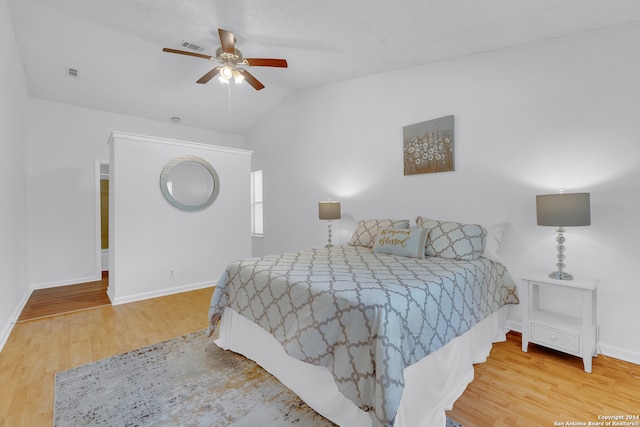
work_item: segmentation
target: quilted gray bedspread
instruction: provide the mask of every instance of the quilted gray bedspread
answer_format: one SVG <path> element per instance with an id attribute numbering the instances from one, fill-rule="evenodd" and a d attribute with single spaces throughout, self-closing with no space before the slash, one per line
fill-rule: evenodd
<path id="1" fill-rule="evenodd" d="M 370 415 L 375 425 L 391 425 L 398 407 L 404 384 L 403 369 L 443 346 L 504 305 L 518 302 L 515 285 L 505 266 L 482 257 L 470 262 L 431 257 L 424 260 L 374 253 L 368 247 L 342 246 L 242 260 L 229 265 L 217 284 L 209 310 L 209 334 L 214 332 L 225 305 L 261 326 L 278 340 L 289 355 L 303 361 L 328 368 L 333 375 L 341 393 Z"/>

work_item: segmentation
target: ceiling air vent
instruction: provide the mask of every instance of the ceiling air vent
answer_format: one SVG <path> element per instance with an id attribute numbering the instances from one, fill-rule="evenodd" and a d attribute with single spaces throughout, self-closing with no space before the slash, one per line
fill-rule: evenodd
<path id="1" fill-rule="evenodd" d="M 67 77 L 74 78 L 78 78 L 78 70 L 73 68 L 67 67 L 66 68 L 66 73 Z"/>
<path id="2" fill-rule="evenodd" d="M 187 41 L 182 41 L 181 44 L 182 47 L 185 48 L 192 50 L 196 52 L 201 52 L 205 49 L 202 47 Z"/>

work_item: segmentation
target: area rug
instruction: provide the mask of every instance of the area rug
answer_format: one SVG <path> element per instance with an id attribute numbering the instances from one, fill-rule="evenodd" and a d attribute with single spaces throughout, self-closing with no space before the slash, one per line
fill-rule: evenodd
<path id="1" fill-rule="evenodd" d="M 252 361 L 238 354 L 220 349 L 208 338 L 203 330 L 62 372 L 56 374 L 54 400 L 54 427 L 91 426 L 285 426 L 292 425 L 322 427 L 335 425 L 315 412 L 271 375 Z M 448 419 L 447 426 L 463 427 Z"/>

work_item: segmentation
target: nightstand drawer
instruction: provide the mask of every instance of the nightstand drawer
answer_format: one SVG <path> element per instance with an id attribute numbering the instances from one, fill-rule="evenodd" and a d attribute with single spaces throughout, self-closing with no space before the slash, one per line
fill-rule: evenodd
<path id="1" fill-rule="evenodd" d="M 531 341 L 546 346 L 563 351 L 578 355 L 580 354 L 580 344 L 579 335 L 534 323 L 531 323 Z"/>

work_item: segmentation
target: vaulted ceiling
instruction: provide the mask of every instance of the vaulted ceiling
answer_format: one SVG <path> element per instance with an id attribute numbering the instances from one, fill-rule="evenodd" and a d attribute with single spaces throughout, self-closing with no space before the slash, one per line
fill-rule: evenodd
<path id="1" fill-rule="evenodd" d="M 7 0 L 31 97 L 164 121 L 180 116 L 183 125 L 242 134 L 258 122 L 264 115 L 297 90 L 382 72 L 539 42 L 631 23 L 640 22 L 640 0 L 628 0 L 264 0 Z M 185 50 L 183 41 L 202 46 L 204 54 L 213 55 L 219 46 L 218 27 L 235 33 L 237 47 L 248 57 L 287 58 L 289 68 L 250 67 L 249 71 L 265 85 L 265 89 L 257 91 L 247 84 L 224 84 L 215 79 L 203 86 L 195 81 L 217 64 L 204 59 L 161 52 L 163 47 Z M 77 78 L 68 77 L 67 68 L 77 70 Z"/>

